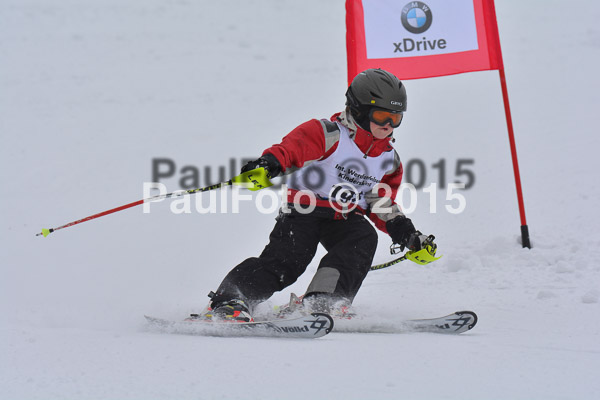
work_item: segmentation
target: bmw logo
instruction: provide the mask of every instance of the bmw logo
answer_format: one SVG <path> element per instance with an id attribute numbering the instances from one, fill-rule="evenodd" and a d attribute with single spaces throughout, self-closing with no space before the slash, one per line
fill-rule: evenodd
<path id="1" fill-rule="evenodd" d="M 430 8 L 425 3 L 417 1 L 412 1 L 404 6 L 401 13 L 401 22 L 405 29 L 412 33 L 417 34 L 423 33 L 430 28 L 432 21 L 432 13 Z"/>

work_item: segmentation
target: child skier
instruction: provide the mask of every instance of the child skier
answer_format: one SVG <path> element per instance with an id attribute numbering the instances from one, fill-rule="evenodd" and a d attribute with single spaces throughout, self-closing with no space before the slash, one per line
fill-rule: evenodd
<path id="1" fill-rule="evenodd" d="M 251 311 L 254 306 L 294 283 L 305 271 L 315 254 L 320 242 L 328 253 L 321 260 L 316 273 L 306 291 L 303 303 L 308 310 L 334 312 L 341 307 L 347 308 L 355 297 L 372 264 L 378 241 L 377 232 L 364 216 L 369 218 L 377 228 L 389 234 L 393 242 L 402 249 L 420 250 L 426 236 L 420 234 L 394 201 L 402 179 L 403 169 L 398 155 L 392 146 L 394 129 L 399 127 L 407 107 L 407 98 L 405 88 L 401 81 L 391 73 L 380 69 L 369 69 L 357 75 L 346 92 L 346 110 L 332 116 L 330 120 L 311 120 L 300 125 L 283 138 L 281 142 L 265 150 L 260 158 L 242 167 L 242 173 L 262 166 L 270 178 L 294 172 L 294 179 L 289 183 L 288 204 L 279 214 L 267 245 L 258 257 L 249 258 L 231 270 L 211 297 L 208 311 L 200 318 L 239 321 L 253 321 Z"/>

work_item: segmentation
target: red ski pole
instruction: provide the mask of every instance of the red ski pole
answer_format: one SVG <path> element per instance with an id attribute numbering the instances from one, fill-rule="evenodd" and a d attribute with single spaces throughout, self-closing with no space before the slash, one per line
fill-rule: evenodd
<path id="1" fill-rule="evenodd" d="M 158 195 L 143 199 L 105 211 L 77 220 L 55 228 L 43 229 L 35 235 L 47 237 L 50 233 L 91 220 L 143 204 L 149 202 L 161 200 L 168 198 L 176 197 L 208 191 L 218 189 L 227 186 L 231 186 L 235 184 L 242 185 L 252 191 L 263 189 L 272 185 L 268 178 L 266 171 L 262 167 L 249 171 L 245 172 L 235 177 L 228 181 L 201 188 L 187 190 L 170 193 L 162 195 Z"/>

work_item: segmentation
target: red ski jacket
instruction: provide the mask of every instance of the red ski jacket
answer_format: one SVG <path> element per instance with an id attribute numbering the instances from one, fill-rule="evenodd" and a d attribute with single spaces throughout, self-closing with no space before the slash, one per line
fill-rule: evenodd
<path id="1" fill-rule="evenodd" d="M 281 143 L 272 146 L 264 151 L 263 155 L 269 153 L 275 156 L 281 165 L 283 172 L 290 168 L 302 168 L 307 161 L 322 160 L 328 157 L 338 148 L 339 136 L 335 143 L 327 142 L 323 123 L 315 118 L 300 125 L 294 129 L 282 139 Z M 396 153 L 397 161 L 392 169 L 385 174 L 381 182 L 388 185 L 391 189 L 391 197 L 386 196 L 385 190 L 381 189 L 375 197 L 371 196 L 368 200 L 369 204 L 379 201 L 379 206 L 387 207 L 390 211 L 386 213 L 375 213 L 363 209 L 377 228 L 387 233 L 385 223 L 399 215 L 403 215 L 399 207 L 394 201 L 402 180 L 403 170 L 401 163 Z M 354 134 L 352 138 L 358 147 L 366 156 L 377 157 L 384 152 L 395 151 L 390 142 L 394 140 L 389 137 L 384 139 L 377 139 L 369 132 L 359 127 L 346 112 L 334 114 L 329 120 L 338 122 L 347 127 Z M 329 202 L 317 200 L 317 206 L 331 207 Z M 385 203 L 380 202 L 382 197 L 385 197 Z M 289 196 L 293 198 L 293 193 Z"/>

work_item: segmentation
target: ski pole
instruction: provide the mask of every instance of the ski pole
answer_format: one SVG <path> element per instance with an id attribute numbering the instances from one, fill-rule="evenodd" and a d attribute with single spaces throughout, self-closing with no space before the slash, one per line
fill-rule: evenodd
<path id="1" fill-rule="evenodd" d="M 150 202 L 197 193 L 213 190 L 228 186 L 232 186 L 235 184 L 244 186 L 252 191 L 256 191 L 268 187 L 272 185 L 264 168 L 259 168 L 245 172 L 227 181 L 201 188 L 185 190 L 175 192 L 162 195 L 158 195 L 143 199 L 95 214 L 66 224 L 58 227 L 43 230 L 35 235 L 47 237 L 50 233 L 97 218 Z"/>
<path id="2" fill-rule="evenodd" d="M 407 254 L 403 255 L 403 256 L 388 262 L 376 265 L 374 265 L 370 267 L 370 271 L 378 270 L 381 269 L 389 267 L 407 259 Z"/>
<path id="3" fill-rule="evenodd" d="M 370 267 L 370 271 L 382 269 L 396 264 L 407 259 L 408 259 L 420 265 L 425 265 L 437 260 L 442 257 L 435 257 L 437 249 L 437 245 L 432 241 L 436 238 L 432 235 L 429 235 L 422 245 L 423 247 L 417 251 L 408 251 L 402 256 L 386 263 L 375 265 Z M 392 254 L 396 254 L 397 245 L 392 244 L 390 251 Z"/>

